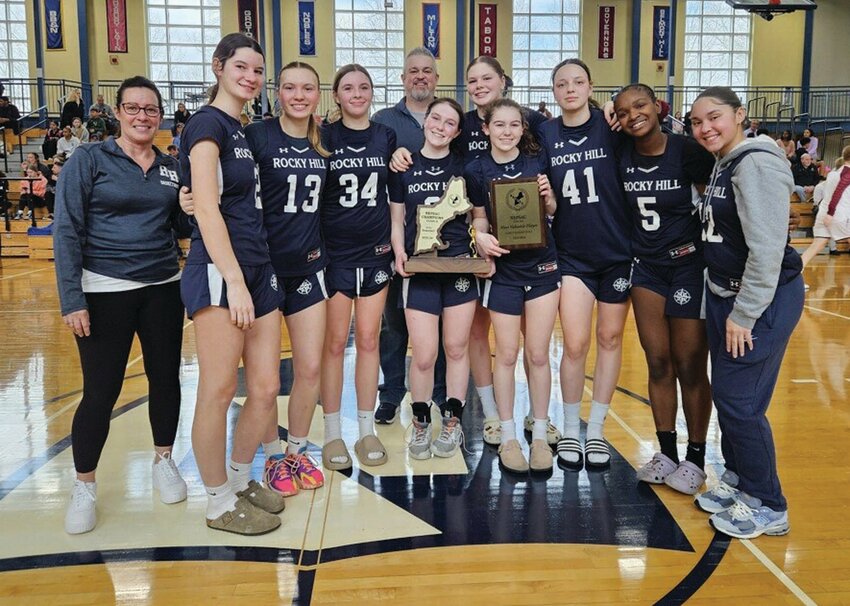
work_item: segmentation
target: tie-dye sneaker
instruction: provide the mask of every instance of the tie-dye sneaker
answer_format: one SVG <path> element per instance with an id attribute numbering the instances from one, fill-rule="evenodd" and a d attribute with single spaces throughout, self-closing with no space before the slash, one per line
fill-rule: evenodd
<path id="1" fill-rule="evenodd" d="M 273 455 L 267 459 L 265 463 L 264 476 L 265 483 L 268 488 L 286 497 L 295 496 L 298 492 L 298 486 L 294 480 L 291 468 L 287 460 L 281 455 Z"/>
<path id="2" fill-rule="evenodd" d="M 285 460 L 291 471 L 291 475 L 298 489 L 307 490 L 315 489 L 324 485 L 324 476 L 321 470 L 317 467 L 316 463 L 310 456 L 305 453 L 287 455 Z"/>

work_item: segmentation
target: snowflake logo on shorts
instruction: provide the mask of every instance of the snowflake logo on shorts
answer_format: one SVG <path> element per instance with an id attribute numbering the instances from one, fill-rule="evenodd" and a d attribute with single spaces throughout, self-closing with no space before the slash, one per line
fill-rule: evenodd
<path id="1" fill-rule="evenodd" d="M 621 277 L 614 281 L 613 286 L 614 289 L 619 292 L 625 292 L 629 287 L 629 283 L 626 279 Z"/>
<path id="2" fill-rule="evenodd" d="M 687 290 L 683 289 L 679 289 L 674 293 L 673 298 L 674 301 L 681 306 L 683 306 L 690 302 L 692 298 L 690 294 Z"/>
<path id="3" fill-rule="evenodd" d="M 273 274 L 270 279 L 270 285 L 273 290 L 278 291 L 278 281 L 276 275 Z"/>
<path id="4" fill-rule="evenodd" d="M 310 293 L 312 289 L 312 285 L 308 279 L 305 279 L 299 286 L 297 289 L 297 292 L 302 295 L 306 295 Z"/>
<path id="5" fill-rule="evenodd" d="M 375 283 L 378 284 L 382 284 L 386 282 L 389 278 L 388 274 L 387 273 L 383 271 L 379 271 L 375 276 Z"/>
<path id="6" fill-rule="evenodd" d="M 464 277 L 459 277 L 455 283 L 455 287 L 458 292 L 465 292 L 469 289 L 470 285 L 470 280 Z"/>

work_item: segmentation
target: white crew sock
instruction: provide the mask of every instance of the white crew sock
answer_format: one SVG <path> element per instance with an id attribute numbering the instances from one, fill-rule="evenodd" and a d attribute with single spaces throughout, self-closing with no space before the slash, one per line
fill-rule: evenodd
<path id="1" fill-rule="evenodd" d="M 299 437 L 294 436 L 290 433 L 288 438 L 286 455 L 301 454 L 307 451 L 308 440 L 307 436 Z"/>
<path id="2" fill-rule="evenodd" d="M 580 439 L 580 410 L 581 402 L 573 403 L 565 403 L 563 405 L 564 422 L 563 427 L 563 436 L 576 439 Z"/>
<path id="3" fill-rule="evenodd" d="M 341 439 L 341 425 L 340 412 L 338 411 L 334 413 L 327 413 L 323 415 L 324 427 L 324 439 L 326 444 L 336 439 Z"/>
<path id="4" fill-rule="evenodd" d="M 516 439 L 516 427 L 515 422 L 513 418 L 504 421 L 500 421 L 501 431 L 501 443 L 506 444 L 510 440 Z"/>
<path id="5" fill-rule="evenodd" d="M 358 410 L 357 414 L 359 434 L 360 438 L 370 435 L 374 435 L 374 411 L 370 410 L 366 411 Z"/>
<path id="6" fill-rule="evenodd" d="M 244 463 L 238 463 L 231 458 L 228 463 L 227 475 L 232 489 L 234 493 L 239 492 L 247 488 L 250 480 L 250 475 L 252 462 Z"/>
<path id="7" fill-rule="evenodd" d="M 542 419 L 538 419 L 534 418 L 533 421 L 532 436 L 532 440 L 540 440 L 547 441 L 548 418 Z"/>
<path id="8" fill-rule="evenodd" d="M 495 399 L 493 384 L 489 385 L 480 387 L 476 386 L 476 390 L 481 401 L 482 405 L 483 413 L 485 420 L 494 419 L 499 418 L 497 406 Z"/>
<path id="9" fill-rule="evenodd" d="M 206 512 L 206 518 L 210 520 L 214 520 L 226 512 L 235 509 L 237 498 L 234 493 L 229 482 L 225 482 L 223 485 L 216 487 L 205 486 L 208 497 Z"/>
<path id="10" fill-rule="evenodd" d="M 592 401 L 590 413 L 588 420 L 587 435 L 587 439 L 603 439 L 603 425 L 609 408 L 609 404 L 604 404 L 596 401 Z"/>
<path id="11" fill-rule="evenodd" d="M 274 456 L 283 456 L 283 449 L 281 443 L 279 439 L 276 439 L 270 442 L 263 442 L 262 446 L 265 458 L 268 459 Z"/>

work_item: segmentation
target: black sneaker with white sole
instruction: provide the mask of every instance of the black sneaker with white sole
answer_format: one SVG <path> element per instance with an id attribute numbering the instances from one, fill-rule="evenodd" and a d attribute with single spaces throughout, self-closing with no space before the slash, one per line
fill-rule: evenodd
<path id="1" fill-rule="evenodd" d="M 399 405 L 388 402 L 380 402 L 374 414 L 374 422 L 380 424 L 393 424 L 398 416 Z"/>

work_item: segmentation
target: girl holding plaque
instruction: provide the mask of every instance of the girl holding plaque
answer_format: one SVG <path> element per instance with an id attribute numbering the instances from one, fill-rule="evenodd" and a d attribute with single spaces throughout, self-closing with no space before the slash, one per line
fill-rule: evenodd
<path id="1" fill-rule="evenodd" d="M 554 215 L 557 203 L 548 181 L 544 159 L 536 154 L 541 150 L 529 132 L 524 112 L 515 101 L 500 98 L 485 109 L 482 127 L 489 138 L 490 147 L 469 164 L 464 173 L 470 199 L 475 206 L 473 213 L 477 245 L 484 255 L 496 258 L 494 275 L 483 283 L 482 305 L 489 311 L 495 334 L 496 355 L 493 379 L 500 423 L 501 439 L 499 455 L 503 467 L 513 472 L 544 471 L 552 468 L 552 451 L 547 441 L 548 409 L 551 387 L 549 344 L 558 308 L 560 279 L 556 250 L 550 229 L 545 221 L 546 243 L 545 247 L 509 251 L 500 247 L 497 239 L 489 231 L 492 214 L 491 182 L 536 177 L 540 200 L 535 196 L 528 204 L 537 204 L 544 200 L 546 215 Z M 525 317 L 524 346 L 533 419 L 529 464 L 521 449 L 513 416 L 515 388 L 515 372 L 523 313 Z"/>
<path id="2" fill-rule="evenodd" d="M 387 462 L 387 452 L 374 430 L 374 405 L 377 395 L 379 371 L 378 339 L 391 274 L 390 214 L 387 197 L 388 161 L 397 144 L 394 131 L 384 125 L 370 121 L 369 116 L 373 93 L 373 83 L 367 70 L 356 63 L 341 67 L 333 81 L 334 99 L 341 112 L 341 119 L 323 127 L 323 143 L 332 155 L 321 205 L 322 229 L 330 262 L 327 272 L 327 281 L 329 292 L 327 327 L 322 357 L 321 396 L 324 415 L 325 443 L 323 450 L 323 467 L 336 470 L 351 468 L 352 462 L 341 436 L 340 411 L 343 383 L 343 362 L 351 327 L 352 306 L 354 310 L 356 356 L 355 375 L 359 437 L 354 448 L 361 465 L 376 466 Z"/>
<path id="3" fill-rule="evenodd" d="M 692 138 L 663 134 L 659 120 L 660 106 L 652 89 L 642 84 L 632 84 L 619 91 L 615 103 L 615 109 L 624 133 L 629 136 L 620 154 L 619 170 L 633 218 L 632 249 L 634 256 L 631 293 L 638 333 L 647 360 L 650 398 L 660 450 L 636 473 L 641 481 L 666 485 L 686 494 L 695 494 L 705 480 L 704 464 L 706 436 L 711 409 L 711 394 L 706 370 L 708 353 L 703 310 L 704 274 L 705 265 L 699 217 L 695 212 L 695 205 L 710 176 L 714 158 Z M 678 460 L 676 421 L 678 403 L 677 382 L 680 386 L 688 433 L 688 442 L 685 461 Z"/>
<path id="4" fill-rule="evenodd" d="M 608 177 L 617 173 L 615 153 L 620 138 L 610 130 L 602 112 L 591 106 L 592 84 L 589 69 L 580 59 L 568 59 L 557 65 L 552 72 L 553 93 L 562 111 L 562 117 L 545 122 L 539 131 L 539 140 L 548 158 L 548 175 L 558 198 L 552 229 L 558 251 L 558 265 L 562 276 L 560 318 L 564 339 L 564 350 L 560 368 L 564 413 L 564 436 L 558 443 L 559 462 L 570 469 L 579 469 L 585 461 L 589 467 L 606 467 L 610 461 L 610 450 L 603 436 L 603 426 L 619 374 L 622 355 L 622 339 L 628 308 L 631 260 L 630 240 L 631 218 L 619 180 Z M 594 306 L 597 310 L 596 342 L 597 346 L 591 406 L 585 445 L 580 442 L 580 408 L 585 382 L 587 356 L 590 346 Z"/>
<path id="5" fill-rule="evenodd" d="M 468 382 L 469 370 L 468 340 L 478 295 L 477 279 L 471 274 L 408 274 L 404 268 L 409 256 L 413 254 L 417 231 L 417 208 L 423 205 L 439 206 L 451 178 L 463 176 L 463 157 L 456 149 L 456 140 L 461 131 L 463 111 L 455 100 L 443 98 L 434 100 L 428 107 L 423 128 L 425 140 L 422 150 L 413 155 L 411 168 L 402 174 L 390 173 L 389 196 L 391 201 L 392 241 L 396 269 L 404 279 L 401 304 L 404 309 L 412 348 L 412 358 L 409 375 L 413 414 L 412 434 L 408 448 L 410 456 L 415 459 L 452 456 L 458 449 L 462 436 L 461 419 Z M 440 317 L 442 317 L 443 341 L 447 362 L 447 402 L 441 407 L 442 428 L 438 437 L 432 441 L 430 409 L 439 336 Z M 448 247 L 437 251 L 439 258 L 469 255 L 471 243 L 466 213 L 448 220 L 439 230 L 439 236 Z"/>

